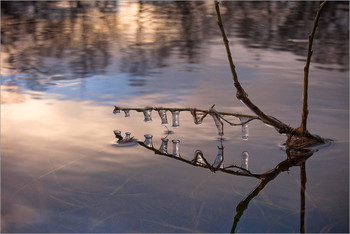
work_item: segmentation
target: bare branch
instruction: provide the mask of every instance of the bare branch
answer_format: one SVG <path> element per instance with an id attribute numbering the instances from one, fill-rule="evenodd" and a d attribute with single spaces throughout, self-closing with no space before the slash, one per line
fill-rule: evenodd
<path id="1" fill-rule="evenodd" d="M 318 136 L 310 133 L 306 130 L 307 106 L 307 82 L 304 88 L 306 95 L 304 100 L 305 106 L 305 110 L 303 114 L 303 122 L 302 126 L 296 129 L 291 127 L 279 120 L 274 117 L 267 115 L 258 108 L 248 97 L 248 95 L 240 84 L 238 78 L 233 61 L 228 41 L 223 25 L 219 6 L 219 2 L 215 0 L 215 7 L 217 14 L 218 22 L 221 32 L 223 40 L 226 50 L 228 59 L 230 64 L 231 72 L 233 76 L 234 85 L 237 91 L 235 96 L 240 100 L 252 111 L 266 124 L 271 126 L 275 128 L 279 133 L 288 135 L 288 146 L 300 146 L 297 144 L 304 145 L 309 145 L 321 143 L 325 143 L 325 139 Z M 313 30 L 309 39 L 313 39 L 317 24 L 321 11 L 324 6 L 323 2 L 320 9 L 317 14 Z M 305 69 L 307 72 L 305 77 L 308 78 L 309 61 Z M 312 48 L 310 46 L 309 51 L 310 51 L 308 60 L 311 60 Z M 300 128 L 304 128 L 304 131 L 300 131 Z M 312 47 L 312 40 L 311 41 L 311 45 Z"/>
<path id="2" fill-rule="evenodd" d="M 240 123 L 233 123 L 227 120 L 218 112 L 213 108 L 211 108 L 211 111 L 214 112 L 217 116 L 218 117 L 227 123 L 232 126 L 239 126 L 244 125 L 255 119 L 259 119 L 259 117 L 251 118 L 247 118 L 249 119 Z"/>
<path id="3" fill-rule="evenodd" d="M 306 64 L 304 68 L 304 81 L 303 96 L 302 117 L 302 121 L 300 126 L 300 130 L 301 134 L 305 134 L 307 130 L 306 125 L 307 125 L 308 107 L 308 81 L 309 69 L 311 61 L 312 54 L 313 52 L 312 48 L 313 44 L 313 41 L 316 30 L 321 13 L 324 8 L 326 1 L 325 1 L 320 4 L 320 6 L 318 10 L 314 21 L 312 30 L 308 37 L 309 42 L 308 43 L 308 51 Z"/>
<path id="4" fill-rule="evenodd" d="M 231 52 L 229 46 L 229 42 L 226 35 L 223 25 L 220 12 L 219 3 L 217 0 L 215 2 L 215 6 L 217 13 L 218 21 L 218 25 L 219 25 L 225 46 L 228 58 L 230 64 L 231 72 L 233 76 L 234 81 L 234 85 L 240 85 L 238 78 L 233 61 L 231 54 Z"/>
<path id="5" fill-rule="evenodd" d="M 202 120 L 208 115 L 206 114 L 215 113 L 225 116 L 244 117 L 251 119 L 260 119 L 256 116 L 252 115 L 241 114 L 237 113 L 223 112 L 217 112 L 216 109 L 214 113 L 213 110 L 213 106 L 209 109 L 205 110 L 207 109 L 187 108 L 179 108 L 159 107 L 155 107 L 135 108 L 123 108 L 118 106 L 114 106 L 113 114 L 114 113 L 118 113 L 121 111 L 128 111 L 133 110 L 138 112 L 142 112 L 145 110 L 153 110 L 157 111 L 161 110 L 174 111 L 189 111 L 195 115 L 198 112 L 204 113 L 201 120 Z"/>
<path id="6" fill-rule="evenodd" d="M 304 70 L 303 110 L 301 125 L 297 128 L 293 128 L 274 117 L 267 115 L 262 111 L 249 99 L 247 94 L 239 82 L 233 61 L 229 44 L 223 25 L 220 11 L 219 2 L 215 0 L 215 10 L 216 8 L 218 22 L 227 54 L 227 57 L 229 62 L 235 88 L 236 88 L 236 97 L 244 103 L 250 110 L 254 112 L 257 116 L 239 114 L 224 112 L 217 112 L 214 108 L 215 104 L 208 110 L 193 108 L 176 108 L 156 107 L 134 108 L 122 108 L 115 106 L 113 113 L 119 113 L 121 110 L 125 112 L 127 117 L 128 111 L 133 110 L 139 112 L 143 112 L 151 110 L 160 111 L 160 110 L 173 111 L 190 111 L 196 124 L 200 124 L 208 114 L 212 116 L 219 131 L 219 135 L 223 135 L 223 121 L 224 121 L 232 126 L 243 125 L 254 119 L 259 119 L 264 122 L 264 123 L 273 127 L 281 134 L 286 134 L 288 137 L 286 144 L 286 148 L 297 148 L 325 143 L 330 140 L 311 134 L 306 127 L 306 123 L 308 112 L 307 98 L 308 94 L 308 76 L 312 53 L 312 46 L 313 40 L 321 13 L 325 5 L 325 1 L 321 4 L 314 21 L 312 32 L 309 36 L 309 43 L 307 60 Z M 247 117 L 248 121 L 236 124 L 229 121 L 223 116 Z"/>
<path id="7" fill-rule="evenodd" d="M 217 14 L 218 22 L 218 24 L 220 28 L 227 54 L 228 59 L 230 64 L 231 72 L 233 76 L 234 86 L 235 86 L 237 91 L 236 96 L 239 99 L 265 123 L 272 126 L 280 133 L 289 133 L 293 132 L 293 128 L 276 119 L 266 115 L 265 113 L 260 110 L 257 106 L 252 103 L 247 94 L 241 85 L 240 85 L 233 61 L 229 45 L 229 42 L 226 35 L 225 30 L 223 26 L 220 10 L 219 3 L 218 1 L 215 1 L 215 6 Z"/>

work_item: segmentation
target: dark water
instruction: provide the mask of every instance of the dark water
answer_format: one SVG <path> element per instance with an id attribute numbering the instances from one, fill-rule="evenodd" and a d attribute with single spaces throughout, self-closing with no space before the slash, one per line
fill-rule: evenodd
<path id="1" fill-rule="evenodd" d="M 322 14 L 314 43 L 314 52 L 310 70 L 308 127 L 311 132 L 335 140 L 332 144 L 313 152 L 285 152 L 278 146 L 287 139 L 257 120 L 250 122 L 248 140 L 242 139 L 240 126 L 231 127 L 225 124 L 223 142 L 219 141 L 215 124 L 209 115 L 200 126 L 195 125 L 189 112 L 180 112 L 180 128 L 170 128 L 168 151 L 173 152 L 172 140 L 179 139 L 181 160 L 157 154 L 142 145 L 116 146 L 113 131 L 129 132 L 143 143 L 145 134 L 153 134 L 153 146 L 158 149 L 167 132 L 156 111 L 152 111 L 153 122 L 144 122 L 142 113 L 131 110 L 129 119 L 123 113 L 112 115 L 113 105 L 135 108 L 149 106 L 210 108 L 214 103 L 217 111 L 253 114 L 236 98 L 225 50 L 216 21 L 215 9 L 212 2 L 144 2 L 140 1 L 96 2 L 2 2 L 1 29 L 1 226 L 2 232 L 277 232 L 349 232 L 349 2 L 330 2 Z M 249 96 L 262 110 L 293 126 L 300 124 L 303 70 L 307 51 L 307 37 L 318 6 L 318 2 L 222 2 L 221 10 L 239 77 Z M 186 162 L 193 159 L 195 150 L 200 150 L 211 165 L 215 160 L 222 143 L 225 167 L 232 165 L 248 167 L 250 173 L 262 175 L 264 179 L 220 170 L 215 172 Z M 242 155 L 249 153 L 249 159 L 242 164 Z M 169 123 L 173 119 L 168 112 Z M 230 118 L 237 123 L 240 119 Z"/>

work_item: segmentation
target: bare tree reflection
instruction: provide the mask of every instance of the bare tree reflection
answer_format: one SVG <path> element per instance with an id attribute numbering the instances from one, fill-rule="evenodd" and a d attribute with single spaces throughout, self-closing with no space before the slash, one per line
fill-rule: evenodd
<path id="1" fill-rule="evenodd" d="M 249 48 L 259 48 L 288 51 L 301 56 L 305 56 L 305 44 L 308 42 L 303 40 L 308 34 L 307 29 L 311 27 L 312 23 L 312 18 L 317 8 L 318 2 L 224 2 L 222 4 L 226 9 L 223 15 L 227 22 L 238 22 L 231 25 L 227 25 L 227 30 L 229 35 L 236 31 L 239 37 L 246 38 L 242 43 Z M 347 71 L 349 67 L 349 60 L 348 55 L 341 52 L 349 50 L 348 36 L 349 32 L 349 17 L 348 13 L 349 7 L 349 2 L 330 2 L 324 13 L 324 17 L 320 21 L 320 26 L 323 30 L 317 33 L 318 40 L 315 41 L 315 46 L 320 49 L 314 55 L 314 61 L 321 64 L 337 64 L 341 66 L 340 71 Z M 330 58 L 324 54 L 334 53 L 336 57 Z M 326 69 L 332 69 L 328 65 Z"/>
<path id="2" fill-rule="evenodd" d="M 95 4 L 99 9 L 101 12 L 106 13 L 113 13 L 117 12 L 117 2 L 115 1 L 96 1 L 96 4 Z"/>
<path id="3" fill-rule="evenodd" d="M 104 72 L 111 56 L 109 53 L 109 42 L 105 37 L 110 32 L 102 32 L 94 28 L 91 19 L 86 17 L 91 6 L 77 2 L 69 2 L 68 5 L 61 2 L 27 2 L 21 6 L 14 3 L 6 3 L 2 9 L 3 13 L 2 34 L 2 49 L 10 55 L 7 61 L 9 68 L 17 70 L 19 73 L 24 72 L 37 76 L 41 74 L 47 76 L 64 73 L 61 79 L 68 78 L 83 78 L 91 74 L 100 74 Z M 21 14 L 26 9 L 31 14 Z"/>

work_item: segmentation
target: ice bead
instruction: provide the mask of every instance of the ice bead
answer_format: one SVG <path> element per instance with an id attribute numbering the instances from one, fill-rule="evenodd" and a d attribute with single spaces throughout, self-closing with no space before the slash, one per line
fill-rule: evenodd
<path id="1" fill-rule="evenodd" d="M 144 121 L 147 122 L 148 122 L 152 121 L 152 117 L 151 116 L 152 110 L 148 109 L 144 109 L 146 110 L 143 110 L 144 117 Z"/>
<path id="2" fill-rule="evenodd" d="M 218 135 L 221 136 L 223 136 L 224 135 L 223 130 L 223 123 L 219 121 L 221 120 L 218 119 L 218 116 L 214 115 L 212 115 L 214 121 L 218 131 Z"/>
<path id="3" fill-rule="evenodd" d="M 178 111 L 172 111 L 172 127 L 174 128 L 178 128 L 180 125 L 179 120 L 180 122 L 180 118 L 179 116 L 180 112 Z"/>
<path id="4" fill-rule="evenodd" d="M 124 138 L 126 141 L 131 139 L 131 133 L 129 132 L 124 133 L 126 134 L 125 138 Z"/>
<path id="5" fill-rule="evenodd" d="M 212 166 L 215 168 L 223 168 L 223 148 L 221 147 L 219 147 L 219 151 Z"/>
<path id="6" fill-rule="evenodd" d="M 166 110 L 159 110 L 158 113 L 161 119 L 161 125 L 168 125 L 167 115 Z"/>
<path id="7" fill-rule="evenodd" d="M 144 137 L 145 137 L 144 144 L 148 147 L 153 147 L 153 143 L 152 140 L 153 136 L 150 134 L 145 134 Z"/>
<path id="8" fill-rule="evenodd" d="M 248 169 L 249 153 L 247 151 L 243 151 L 241 157 L 241 167 L 247 170 L 248 170 Z"/>
<path id="9" fill-rule="evenodd" d="M 162 142 L 160 147 L 159 150 L 159 151 L 163 153 L 167 153 L 168 143 L 168 139 L 166 138 L 161 138 Z"/>
<path id="10" fill-rule="evenodd" d="M 241 117 L 239 118 L 240 120 L 242 125 L 241 126 L 241 138 L 244 140 L 248 140 L 249 132 L 248 124 L 246 123 L 249 119 L 245 117 Z"/>
<path id="11" fill-rule="evenodd" d="M 172 140 L 173 144 L 173 154 L 174 156 L 179 157 L 180 155 L 180 140 Z"/>

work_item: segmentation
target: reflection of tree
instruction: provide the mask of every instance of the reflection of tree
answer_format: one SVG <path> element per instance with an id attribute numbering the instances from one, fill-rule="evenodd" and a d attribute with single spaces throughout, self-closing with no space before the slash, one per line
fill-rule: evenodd
<path id="1" fill-rule="evenodd" d="M 198 33 L 198 29 L 202 26 L 199 21 L 198 23 L 198 18 L 196 13 L 197 7 L 192 7 L 192 2 L 176 2 L 176 7 L 180 13 L 182 30 L 181 34 L 183 35 L 183 41 L 182 39 L 183 46 L 180 47 L 180 50 L 182 50 L 182 54 L 186 55 L 188 59 L 188 63 L 195 63 L 199 62 L 199 47 L 202 41 L 201 35 Z"/>
<path id="2" fill-rule="evenodd" d="M 115 13 L 117 10 L 117 2 L 115 1 L 98 1 L 97 0 L 96 5 L 99 9 L 101 12 L 106 13 Z"/>
<path id="3" fill-rule="evenodd" d="M 75 52 L 73 52 L 71 56 L 73 59 L 70 63 L 71 69 L 75 75 L 75 76 L 84 78 L 92 74 L 103 74 L 105 68 L 109 63 L 110 53 L 109 55 L 108 48 L 109 48 L 108 41 L 104 40 L 103 36 L 98 33 L 93 33 L 93 25 L 90 21 L 85 14 L 84 14 L 79 22 L 82 28 L 81 27 L 80 43 L 74 48 Z"/>
<path id="4" fill-rule="evenodd" d="M 145 3 L 140 0 L 134 21 L 137 27 L 134 33 L 134 40 L 127 40 L 122 47 L 122 60 L 121 67 L 122 71 L 131 73 L 137 76 L 146 76 L 152 68 L 161 68 L 167 66 L 166 60 L 171 54 L 177 50 L 180 58 L 185 59 L 187 63 L 199 63 L 201 49 L 200 47 L 203 42 L 201 30 L 206 26 L 202 24 L 201 19 L 205 18 L 205 12 L 198 10 L 204 7 L 200 3 L 186 2 L 163 3 L 159 2 L 153 2 Z"/>
<path id="5" fill-rule="evenodd" d="M 102 32 L 94 28 L 91 18 L 87 18 L 88 13 L 87 6 L 78 4 L 61 5 L 64 3 L 58 2 L 27 2 L 23 5 L 16 5 L 16 3 L 6 3 L 2 9 L 3 13 L 2 28 L 2 46 L 4 51 L 10 54 L 9 58 L 7 62 L 11 68 L 21 72 L 31 73 L 37 75 L 41 73 L 47 76 L 63 73 L 62 79 L 76 77 L 80 78 L 85 77 L 90 74 L 98 74 L 103 73 L 105 68 L 109 63 L 109 59 L 110 55 L 108 51 L 109 43 L 106 37 L 110 32 Z M 19 14 L 28 9 L 32 9 L 29 14 Z M 66 60 L 71 68 L 67 70 Z"/>
<path id="6" fill-rule="evenodd" d="M 3 65 L 18 73 L 29 73 L 36 77 L 61 74 L 61 79 L 70 79 L 86 77 L 95 74 L 102 74 L 113 61 L 111 58 L 114 54 L 119 59 L 121 71 L 134 74 L 137 79 L 150 73 L 153 69 L 168 66 L 167 58 L 176 55 L 187 63 L 198 63 L 205 50 L 205 44 L 220 36 L 212 12 L 213 5 L 205 2 L 126 2 L 104 1 L 90 2 L 80 1 L 66 2 L 62 1 L 50 2 L 41 1 L 27 2 L 18 2 L 2 1 L 1 39 L 2 51 L 8 55 Z M 247 47 L 289 51 L 305 56 L 305 43 L 296 43 L 287 39 L 306 39 L 307 31 L 312 22 L 316 2 L 228 2 L 223 2 L 223 19 L 232 24 L 227 26 L 228 36 L 236 35 L 244 39 L 242 43 Z M 317 35 L 317 39 L 314 44 L 319 48 L 314 55 L 315 62 L 338 64 L 341 70 L 348 70 L 348 2 L 330 2 L 325 11 L 325 17 L 319 22 L 322 29 Z M 141 80 L 129 84 L 144 85 L 145 79 Z M 126 15 L 119 9 L 121 4 L 127 11 Z M 46 85 L 39 82 L 36 87 Z"/>
<path id="7" fill-rule="evenodd" d="M 147 28 L 145 25 L 147 23 L 144 19 L 144 15 L 149 13 L 144 11 L 144 5 L 141 1 L 139 4 L 139 8 L 137 12 L 136 20 L 137 28 L 135 34 L 135 41 L 127 41 L 126 45 L 122 49 L 123 54 L 122 58 L 121 69 L 122 72 L 128 72 L 134 75 L 139 76 L 145 76 L 148 70 L 152 67 L 152 63 L 154 63 L 155 58 L 154 54 L 152 50 L 153 46 L 149 46 L 149 43 L 145 42 L 144 38 L 144 34 L 146 34 Z"/>
<path id="8" fill-rule="evenodd" d="M 227 25 L 229 34 L 230 35 L 232 31 L 237 32 L 238 36 L 247 39 L 242 41 L 245 46 L 252 48 L 260 48 L 278 50 L 289 51 L 301 56 L 306 56 L 305 43 L 297 43 L 290 39 L 306 39 L 308 34 L 308 30 L 312 25 L 312 19 L 319 2 L 223 2 L 223 5 L 226 9 L 222 16 L 229 22 L 235 22 L 231 25 Z M 343 52 L 349 50 L 348 38 L 349 30 L 348 22 L 349 20 L 348 12 L 349 2 L 329 2 L 329 3 L 319 24 L 322 29 L 317 34 L 318 39 L 315 44 L 319 49 L 314 55 L 315 62 L 323 64 L 336 64 L 340 65 L 342 70 L 348 70 L 348 62 L 349 64 L 348 54 Z M 326 55 L 331 54 L 335 56 L 331 58 Z"/>

